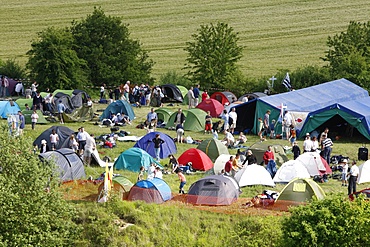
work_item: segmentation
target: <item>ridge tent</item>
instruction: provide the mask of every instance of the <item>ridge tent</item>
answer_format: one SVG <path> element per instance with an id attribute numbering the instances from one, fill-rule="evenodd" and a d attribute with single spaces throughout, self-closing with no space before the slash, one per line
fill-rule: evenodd
<path id="1" fill-rule="evenodd" d="M 114 176 L 112 179 L 112 190 L 116 193 L 118 193 L 119 198 L 123 199 L 122 200 L 126 199 L 128 194 L 130 190 L 134 184 L 127 178 L 123 176 L 119 175 L 120 176 Z M 104 183 L 105 182 L 101 183 L 98 189 L 98 195 L 102 195 L 104 188 Z"/>
<path id="2" fill-rule="evenodd" d="M 127 115 L 131 121 L 135 119 L 135 115 L 133 110 L 130 104 L 125 100 L 115 100 L 117 101 L 113 102 L 110 104 L 108 106 L 101 115 L 100 117 L 100 121 L 102 121 L 104 119 L 110 119 L 112 113 L 116 114 L 118 113 Z"/>
<path id="3" fill-rule="evenodd" d="M 50 148 L 50 133 L 51 135 L 53 129 L 55 129 L 56 133 L 58 134 L 59 140 L 59 141 L 56 146 L 56 149 L 67 148 L 69 147 L 69 137 L 73 134 L 75 134 L 75 132 L 67 127 L 63 126 L 52 126 L 39 135 L 33 143 L 34 147 L 36 144 L 38 148 L 39 147 L 41 146 L 41 142 L 42 140 L 46 140 Z"/>
<path id="4" fill-rule="evenodd" d="M 160 132 L 150 132 L 141 138 L 134 146 L 135 147 L 143 149 L 153 157 L 155 158 L 156 157 L 155 153 L 154 144 L 151 140 L 155 138 L 156 134 L 160 134 L 160 138 L 164 140 L 164 142 L 161 146 L 160 151 L 160 157 L 161 159 L 166 158 L 171 154 L 175 154 L 177 151 L 176 145 L 172 138 L 168 135 Z"/>
<path id="5" fill-rule="evenodd" d="M 275 206 L 279 205 L 279 203 L 283 204 L 284 202 L 288 202 L 292 205 L 299 204 L 312 201 L 313 196 L 320 200 L 325 198 L 325 194 L 321 187 L 315 182 L 309 178 L 296 178 L 291 181 L 283 188 L 275 202 Z"/>
<path id="6" fill-rule="evenodd" d="M 224 168 L 227 161 L 229 161 L 231 155 L 229 154 L 222 154 L 218 156 L 214 163 L 213 169 L 213 173 L 216 175 L 219 175 Z"/>
<path id="7" fill-rule="evenodd" d="M 32 122 L 31 115 L 33 114 L 33 110 L 22 110 L 22 114 L 24 115 L 26 124 L 31 124 Z M 37 113 L 39 117 L 37 121 L 37 124 L 45 124 L 49 123 L 45 118 L 43 114 L 40 110 L 36 110 L 36 114 Z"/>
<path id="8" fill-rule="evenodd" d="M 176 85 L 172 84 L 166 84 L 161 86 L 162 90 L 163 93 L 165 97 L 163 102 L 177 102 L 182 103 L 183 101 L 183 97 L 182 93 L 178 87 Z"/>
<path id="9" fill-rule="evenodd" d="M 141 166 L 145 167 L 145 170 L 148 170 L 151 164 L 154 163 L 158 166 L 162 167 L 161 166 L 157 161 L 144 150 L 136 147 L 135 147 L 128 149 L 121 153 L 115 161 L 114 164 L 114 168 L 118 170 L 128 170 L 134 172 L 139 172 Z"/>
<path id="10" fill-rule="evenodd" d="M 253 93 L 247 93 L 238 98 L 238 101 L 242 101 L 244 97 L 247 97 L 248 99 L 248 101 L 262 97 L 268 96 L 267 94 L 260 92 L 255 92 Z"/>
<path id="11" fill-rule="evenodd" d="M 157 113 L 158 122 L 162 121 L 162 122 L 167 124 L 169 120 L 172 113 L 173 113 L 171 109 L 163 108 L 159 108 L 154 111 Z"/>
<path id="12" fill-rule="evenodd" d="M 170 116 L 167 124 L 166 125 L 167 128 L 175 128 L 176 126 L 175 121 L 176 123 L 176 117 L 178 112 L 176 111 L 177 112 L 173 112 Z M 186 118 L 188 114 L 188 110 L 182 110 L 182 112 L 185 116 Z M 185 120 L 186 122 L 186 119 Z"/>
<path id="13" fill-rule="evenodd" d="M 205 127 L 205 118 L 207 114 L 203 110 L 195 108 L 191 108 L 193 109 L 189 109 L 184 123 L 183 126 L 185 131 L 192 131 L 197 132 L 204 131 Z"/>
<path id="14" fill-rule="evenodd" d="M 233 93 L 228 91 L 223 91 L 225 92 L 217 92 L 213 93 L 210 97 L 212 99 L 214 99 L 218 101 L 223 105 L 227 105 L 237 100 L 237 98 Z"/>
<path id="15" fill-rule="evenodd" d="M 274 183 L 287 183 L 291 181 L 292 179 L 297 178 L 310 178 L 310 174 L 309 174 L 307 169 L 300 161 L 294 160 L 290 160 L 282 164 L 282 165 L 277 171 L 273 179 Z"/>
<path id="16" fill-rule="evenodd" d="M 257 142 L 252 145 L 249 148 L 257 158 L 257 164 L 261 164 L 263 161 L 263 156 L 267 149 L 269 145 L 265 142 Z M 279 166 L 288 161 L 288 157 L 286 155 L 284 150 L 282 146 L 278 144 L 273 144 L 275 145 L 271 145 L 274 153 L 275 159 L 276 164 Z"/>
<path id="17" fill-rule="evenodd" d="M 370 141 L 370 97 L 366 97 L 360 99 L 348 101 L 340 103 L 333 104 L 320 109 L 309 113 L 304 123 L 300 133 L 298 137 L 302 137 L 306 132 L 311 132 L 316 129 L 322 128 L 329 127 L 331 133 L 335 133 L 342 136 L 349 135 L 347 136 L 352 137 L 353 129 L 355 129 L 366 138 Z"/>
<path id="18" fill-rule="evenodd" d="M 187 197 L 187 203 L 190 203 L 198 205 L 213 205 L 218 206 L 225 205 L 229 205 L 236 201 L 240 194 L 240 189 L 237 183 L 232 177 L 220 175 L 212 175 L 200 179 L 191 185 L 188 192 Z"/>
<path id="19" fill-rule="evenodd" d="M 144 201 L 148 203 L 155 203 L 159 204 L 169 200 L 173 197 L 172 196 L 171 190 L 167 183 L 163 180 L 158 178 L 152 178 L 154 179 L 146 180 L 142 180 L 137 182 L 130 190 L 127 200 L 132 201 L 140 200 Z"/>
<path id="20" fill-rule="evenodd" d="M 217 139 L 212 138 L 202 141 L 197 147 L 197 149 L 201 150 L 213 161 L 214 161 L 222 154 L 227 154 L 230 158 L 229 152 L 227 148 L 222 142 Z"/>
<path id="21" fill-rule="evenodd" d="M 67 148 L 63 148 L 58 150 L 45 152 L 39 155 L 40 159 L 43 161 L 55 162 L 55 164 L 57 167 L 57 172 L 61 175 L 59 175 L 61 180 L 64 181 L 79 179 L 83 178 L 86 176 L 84 168 L 83 162 L 79 156 L 71 149 Z"/>
<path id="22" fill-rule="evenodd" d="M 366 162 L 360 165 L 359 166 L 359 175 L 357 181 L 358 184 L 369 182 L 370 182 L 370 160 L 367 160 Z"/>
<path id="23" fill-rule="evenodd" d="M 210 115 L 215 118 L 220 116 L 224 109 L 224 106 L 218 101 L 214 99 L 206 99 L 197 105 L 196 108 L 198 108 L 206 112 L 209 111 L 210 111 Z"/>
<path id="24" fill-rule="evenodd" d="M 20 111 L 20 108 L 16 102 L 12 101 L 0 101 L 0 116 L 3 118 L 7 118 L 7 115 L 13 115 L 18 114 L 18 111 Z"/>
<path id="25" fill-rule="evenodd" d="M 274 181 L 273 181 L 269 172 L 262 166 L 255 164 L 250 164 L 252 165 L 248 165 L 241 169 L 235 174 L 235 178 L 241 188 L 242 187 L 256 185 L 262 185 L 274 187 L 275 185 Z"/>
<path id="26" fill-rule="evenodd" d="M 194 148 L 191 148 L 187 150 L 178 158 L 178 163 L 181 164 L 186 165 L 188 162 L 192 162 L 192 168 L 196 170 L 207 171 L 213 168 L 213 164 L 209 157 L 202 151 L 198 149 Z"/>
<path id="27" fill-rule="evenodd" d="M 326 161 L 322 158 L 318 152 L 306 152 L 298 156 L 296 160 L 301 162 L 306 168 L 310 176 L 320 175 L 327 174 L 331 174 L 332 172 L 331 168 L 329 166 Z"/>

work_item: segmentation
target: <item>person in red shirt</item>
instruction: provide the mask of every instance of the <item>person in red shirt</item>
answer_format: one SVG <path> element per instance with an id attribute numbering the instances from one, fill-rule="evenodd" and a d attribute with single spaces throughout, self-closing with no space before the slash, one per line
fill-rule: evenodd
<path id="1" fill-rule="evenodd" d="M 209 98 L 209 96 L 207 90 L 204 90 L 204 91 L 201 96 L 202 97 L 202 101 L 203 101 Z"/>
<path id="2" fill-rule="evenodd" d="M 226 162 L 224 169 L 226 175 L 231 175 L 231 172 L 233 167 L 233 163 L 234 157 L 232 156 L 231 155 L 229 161 Z"/>
<path id="3" fill-rule="evenodd" d="M 263 159 L 266 166 L 270 160 L 273 160 L 274 162 L 274 152 L 272 150 L 272 146 L 271 147 L 269 144 L 268 149 L 265 153 L 264 152 Z"/>

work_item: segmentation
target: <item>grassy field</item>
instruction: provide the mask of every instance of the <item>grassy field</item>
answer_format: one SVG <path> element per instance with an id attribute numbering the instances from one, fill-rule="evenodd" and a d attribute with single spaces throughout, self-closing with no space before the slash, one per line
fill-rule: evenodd
<path id="1" fill-rule="evenodd" d="M 332 36 L 345 30 L 350 21 L 367 22 L 370 6 L 366 0 L 353 1 L 349 0 L 264 0 L 250 1 L 232 0 L 226 1 L 214 0 L 198 1 L 194 0 L 180 1 L 138 0 L 84 0 L 80 1 L 72 0 L 41 0 L 37 1 L 21 0 L 12 1 L 0 0 L 1 9 L 0 16 L 1 21 L 0 38 L 0 59 L 5 60 L 11 58 L 15 58 L 23 64 L 27 61 L 26 53 L 30 48 L 30 41 L 36 38 L 36 34 L 49 26 L 63 27 L 70 26 L 71 20 L 80 20 L 92 12 L 94 6 L 101 6 L 107 15 L 118 16 L 122 17 L 124 23 L 128 23 L 133 38 L 140 40 L 144 48 L 150 52 L 150 56 L 155 62 L 153 74 L 156 78 L 170 70 L 180 71 L 185 63 L 186 54 L 183 49 L 186 43 L 201 25 L 219 21 L 227 23 L 239 33 L 240 43 L 244 48 L 243 57 L 240 62 L 243 73 L 250 77 L 264 77 L 268 78 L 280 69 L 294 69 L 300 66 L 309 65 L 322 65 L 320 58 L 325 55 L 327 37 Z"/>

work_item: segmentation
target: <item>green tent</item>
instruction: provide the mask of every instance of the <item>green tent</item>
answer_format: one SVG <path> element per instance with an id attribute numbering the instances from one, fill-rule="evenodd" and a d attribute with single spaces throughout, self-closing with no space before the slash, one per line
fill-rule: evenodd
<path id="1" fill-rule="evenodd" d="M 162 122 L 168 123 L 169 120 L 172 113 L 173 113 L 171 109 L 165 108 L 159 108 L 155 110 L 156 114 L 157 112 L 158 120 L 164 121 Z"/>
<path id="2" fill-rule="evenodd" d="M 32 123 L 31 118 L 32 113 L 33 115 L 33 110 L 22 110 L 22 114 L 24 115 L 26 124 L 30 124 Z M 40 110 L 36 110 L 36 114 L 37 113 L 39 117 L 37 123 L 38 124 L 45 124 L 49 123 L 45 118 L 43 114 Z"/>
<path id="3" fill-rule="evenodd" d="M 257 158 L 257 163 L 259 164 L 263 162 L 263 156 L 266 151 L 267 151 L 269 144 L 265 142 L 257 142 L 252 145 L 249 148 Z M 281 145 L 275 144 L 273 145 L 272 145 L 276 164 L 279 166 L 288 161 L 289 160 L 285 153 L 285 151 Z"/>
<path id="4" fill-rule="evenodd" d="M 83 106 L 78 108 L 74 109 L 72 113 L 68 114 L 67 113 L 63 113 L 63 116 L 64 122 L 82 122 L 91 121 L 94 117 L 94 108 L 92 107 L 88 107 L 84 105 Z"/>
<path id="5" fill-rule="evenodd" d="M 212 138 L 203 141 L 199 144 L 197 148 L 207 154 L 207 155 L 212 161 L 213 162 L 222 154 L 230 155 L 229 154 L 229 152 L 227 148 L 222 142 L 217 139 Z"/>
<path id="6" fill-rule="evenodd" d="M 200 109 L 196 108 L 191 108 L 193 109 L 189 109 L 187 114 L 186 119 L 184 123 L 184 130 L 197 132 L 204 131 L 205 127 L 205 122 L 206 112 Z"/>
<path id="7" fill-rule="evenodd" d="M 275 203 L 283 202 L 284 201 L 288 201 L 293 203 L 299 203 L 308 202 L 312 200 L 314 196 L 318 199 L 324 199 L 325 195 L 325 194 L 321 187 L 315 182 L 311 179 L 307 178 L 303 179 L 299 178 L 294 178 L 296 179 L 291 180 L 283 189 L 280 193 Z"/>
<path id="8" fill-rule="evenodd" d="M 66 94 L 70 96 L 72 96 L 74 90 L 64 90 L 58 89 L 54 91 L 53 94 L 54 95 L 55 95 L 60 92 Z"/>
<path id="9" fill-rule="evenodd" d="M 123 176 L 119 175 L 120 176 L 114 176 L 112 179 L 113 192 L 118 194 L 118 197 L 122 199 L 126 199 L 129 191 L 134 184 L 127 178 Z M 103 192 L 104 187 L 104 183 L 105 182 L 101 183 L 98 189 L 98 194 L 100 198 L 103 195 L 104 191 Z"/>
<path id="10" fill-rule="evenodd" d="M 188 89 L 185 87 L 180 85 L 176 85 L 179 89 L 180 90 L 182 95 L 184 99 L 187 98 Z"/>
<path id="11" fill-rule="evenodd" d="M 33 99 L 31 98 L 21 98 L 19 99 L 18 99 L 15 101 L 18 105 L 21 110 L 24 110 L 26 108 L 25 105 L 25 104 L 29 104 L 27 105 L 31 108 L 33 103 Z"/>
<path id="12" fill-rule="evenodd" d="M 177 114 L 177 110 L 176 112 L 172 113 L 166 125 L 167 128 L 173 128 L 177 127 L 175 125 L 175 119 Z M 185 116 L 186 118 L 188 114 L 188 110 L 182 110 L 182 111 Z"/>

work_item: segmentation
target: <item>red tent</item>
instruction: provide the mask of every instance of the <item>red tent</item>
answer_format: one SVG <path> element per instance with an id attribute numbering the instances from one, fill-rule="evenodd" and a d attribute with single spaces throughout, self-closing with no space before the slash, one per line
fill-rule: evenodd
<path id="1" fill-rule="evenodd" d="M 237 97 L 231 92 L 226 91 L 222 92 L 217 92 L 213 93 L 210 97 L 212 99 L 214 99 L 218 101 L 223 105 L 228 105 L 234 101 L 238 100 L 237 99 Z"/>
<path id="2" fill-rule="evenodd" d="M 205 171 L 209 170 L 213 168 L 213 164 L 210 158 L 202 151 L 198 149 L 194 148 L 190 148 L 181 155 L 178 159 L 179 164 L 187 164 L 188 162 L 192 162 L 192 168 L 196 170 L 200 170 Z"/>
<path id="3" fill-rule="evenodd" d="M 210 115 L 213 117 L 217 117 L 223 112 L 224 108 L 222 104 L 218 101 L 214 99 L 207 99 L 203 101 L 196 106 L 198 108 L 205 111 L 206 112 L 210 111 Z"/>

